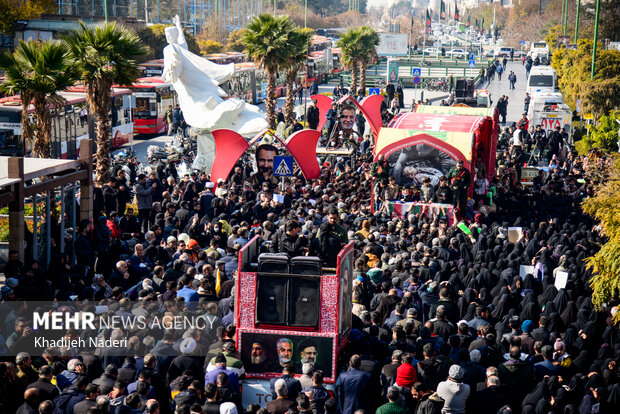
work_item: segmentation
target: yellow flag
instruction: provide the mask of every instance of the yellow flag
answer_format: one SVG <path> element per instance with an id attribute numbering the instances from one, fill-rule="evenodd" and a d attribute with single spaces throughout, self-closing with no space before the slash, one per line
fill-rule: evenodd
<path id="1" fill-rule="evenodd" d="M 221 277 L 219 267 L 218 270 L 216 272 L 216 278 L 215 291 L 216 295 L 219 295 L 220 290 L 222 281 L 221 282 Z"/>

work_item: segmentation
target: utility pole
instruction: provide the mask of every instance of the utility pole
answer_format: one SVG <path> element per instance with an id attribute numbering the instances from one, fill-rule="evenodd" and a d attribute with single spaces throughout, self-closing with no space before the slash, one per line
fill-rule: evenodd
<path id="1" fill-rule="evenodd" d="M 577 44 L 578 38 L 579 21 L 580 17 L 580 10 L 581 0 L 578 0 L 576 14 L 575 32 L 574 39 L 574 43 Z"/>
<path id="2" fill-rule="evenodd" d="M 594 40 L 592 57 L 591 72 L 591 79 L 593 79 L 595 72 L 595 61 L 597 49 L 598 27 L 599 20 L 600 4 L 600 0 L 597 0 L 596 3 L 595 21 L 594 34 Z"/>
<path id="3" fill-rule="evenodd" d="M 560 25 L 562 25 L 564 19 L 565 7 L 566 0 L 562 0 L 562 12 L 560 21 Z"/>
<path id="4" fill-rule="evenodd" d="M 564 16 L 563 27 L 563 33 L 564 37 L 566 35 L 567 23 L 568 11 L 568 7 L 569 5 L 568 0 L 564 0 L 566 1 L 565 13 Z"/>

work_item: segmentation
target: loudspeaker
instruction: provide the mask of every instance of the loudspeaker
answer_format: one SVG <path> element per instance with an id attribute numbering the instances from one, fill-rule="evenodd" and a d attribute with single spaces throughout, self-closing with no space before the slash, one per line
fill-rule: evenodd
<path id="1" fill-rule="evenodd" d="M 289 277 L 267 276 L 259 274 L 257 284 L 256 309 L 257 309 L 256 322 L 260 324 L 286 325 L 288 321 L 288 313 L 287 306 Z"/>
<path id="2" fill-rule="evenodd" d="M 289 303 L 290 305 L 289 318 L 288 322 L 289 326 L 293 326 L 314 327 L 318 325 L 319 316 L 320 288 L 320 278 L 313 277 L 313 278 L 299 276 L 290 278 Z"/>
<path id="3" fill-rule="evenodd" d="M 320 258 L 315 256 L 299 256 L 291 259 L 291 273 L 301 275 L 322 275 L 322 263 Z"/>
<path id="4" fill-rule="evenodd" d="M 289 273 L 289 257 L 287 254 L 277 253 L 261 253 L 258 258 L 259 268 L 259 272 L 270 273 L 276 273 L 285 274 Z"/>

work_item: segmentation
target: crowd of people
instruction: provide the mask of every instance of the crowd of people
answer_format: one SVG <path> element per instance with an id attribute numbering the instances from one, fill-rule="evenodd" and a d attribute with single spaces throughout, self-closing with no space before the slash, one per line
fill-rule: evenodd
<path id="1" fill-rule="evenodd" d="M 13 251 L 4 270 L 6 284 L 1 288 L 0 413 L 114 413 L 338 413 L 342 414 L 389 413 L 614 413 L 620 406 L 618 327 L 611 322 L 612 309 L 594 310 L 588 282 L 592 275 L 583 261 L 597 251 L 604 239 L 591 218 L 581 212 L 580 203 L 599 184 L 593 172 L 605 168 L 606 158 L 579 157 L 570 153 L 547 174 L 543 172 L 529 188 L 521 185 L 516 164 L 505 151 L 498 154 L 498 174 L 490 181 L 482 175 L 464 177 L 462 163 L 435 186 L 425 181 L 423 188 L 400 188 L 390 178 L 390 165 L 381 158 L 374 163 L 370 141 L 347 158 L 324 163 L 318 180 L 306 180 L 299 174 L 280 181 L 273 174 L 276 146 L 264 143 L 255 150 L 257 173 L 238 163 L 228 180 L 215 183 L 204 173 L 195 172 L 182 176 L 164 163 L 146 175 L 114 171 L 106 186 L 95 189 L 95 221 L 80 221 L 74 251 L 59 252 L 60 226 L 52 222 L 52 261 L 45 271 L 33 260 L 22 263 Z M 310 363 L 284 366 L 281 376 L 271 381 L 272 400 L 243 407 L 239 389 L 245 370 L 237 349 L 234 313 L 239 250 L 256 235 L 271 252 L 294 256 L 315 255 L 331 267 L 343 245 L 353 241 L 355 249 L 352 328 L 335 385 L 324 384 L 324 374 Z M 174 315 L 203 315 L 212 323 L 203 329 L 66 329 L 61 336 L 66 339 L 128 340 L 122 353 L 112 353 L 107 346 L 78 347 L 48 346 L 36 354 L 30 339 L 37 334 L 29 317 L 29 303 L 36 300 L 59 304 L 63 312 L 92 311 L 128 318 Z M 410 212 L 401 217 L 381 206 L 384 200 L 454 203 L 460 223 L 442 216 Z M 558 289 L 555 279 L 561 271 L 568 275 L 566 285 Z M 521 229 L 516 240 L 508 233 L 511 226 Z M 353 130 L 353 111 L 343 123 Z M 475 186 L 474 198 L 466 197 L 470 183 Z M 370 209 L 373 190 L 378 209 Z"/>

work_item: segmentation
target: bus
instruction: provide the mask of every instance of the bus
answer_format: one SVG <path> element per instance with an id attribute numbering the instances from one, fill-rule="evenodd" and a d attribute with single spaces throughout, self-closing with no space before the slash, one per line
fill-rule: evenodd
<path id="1" fill-rule="evenodd" d="M 257 104 L 263 102 L 266 97 L 266 92 L 267 78 L 263 69 L 257 68 L 253 62 L 244 62 L 235 64 L 235 71 L 233 76 L 230 80 L 223 83 L 220 87 L 231 97 L 242 99 L 251 104 Z M 285 73 L 279 73 L 276 78 L 276 97 L 281 97 L 286 93 L 285 88 Z"/>
<path id="2" fill-rule="evenodd" d="M 135 99 L 135 106 L 133 113 L 134 133 L 148 135 L 168 132 L 166 131 L 165 113 L 169 106 L 174 106 L 176 102 L 174 90 L 171 84 L 166 82 L 162 81 L 160 77 L 149 77 L 145 78 L 139 78 L 133 85 L 133 95 Z"/>
<path id="3" fill-rule="evenodd" d="M 157 77 L 163 75 L 164 59 L 154 59 L 156 60 L 151 60 L 143 63 L 138 66 L 142 77 Z"/>
<path id="4" fill-rule="evenodd" d="M 327 49 L 322 51 L 311 52 L 307 60 L 307 74 L 309 83 L 316 81 L 320 84 L 325 82 L 328 75 L 331 71 L 333 65 L 331 49 Z"/>
<path id="5" fill-rule="evenodd" d="M 242 63 L 247 61 L 245 54 L 240 52 L 227 52 L 223 53 L 218 53 L 208 54 L 203 57 L 214 63 L 219 64 L 223 64 L 236 63 L 234 64 Z"/>
<path id="6" fill-rule="evenodd" d="M 77 86 L 58 93 L 65 100 L 61 106 L 54 107 L 50 106 L 52 126 L 51 135 L 51 158 L 77 159 L 79 155 L 79 142 L 94 135 L 94 117 L 89 117 L 85 88 Z M 21 100 L 19 95 L 0 98 L 0 155 L 9 156 L 28 156 L 32 150 L 32 142 L 24 142 L 21 136 L 22 131 Z M 111 149 L 117 148 L 129 142 L 133 133 L 133 124 L 130 120 L 129 114 L 131 90 L 124 88 L 112 88 L 110 117 L 111 125 Z M 27 112 L 32 116 L 34 109 L 31 104 Z"/>

